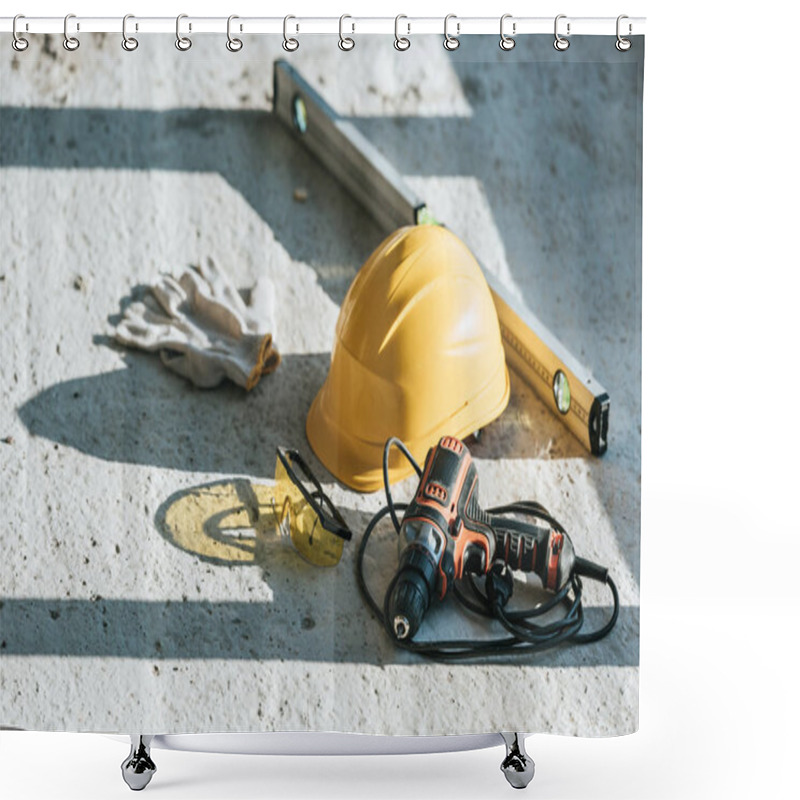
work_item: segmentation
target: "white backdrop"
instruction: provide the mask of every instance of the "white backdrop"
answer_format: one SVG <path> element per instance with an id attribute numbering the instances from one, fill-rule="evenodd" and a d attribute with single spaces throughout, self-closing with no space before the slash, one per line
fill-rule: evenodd
<path id="1" fill-rule="evenodd" d="M 620 739 L 594 740 L 536 737 L 528 741 L 538 772 L 527 793 L 538 798 L 677 798 L 791 796 L 800 707 L 794 644 L 800 601 L 794 570 L 800 559 L 800 526 L 793 510 L 800 434 L 792 413 L 800 384 L 796 371 L 798 258 L 792 235 L 797 224 L 798 161 L 792 80 L 797 71 L 789 33 L 798 29 L 800 13 L 783 5 L 778 16 L 760 7 L 705 3 L 701 15 L 690 2 L 619 4 L 571 1 L 568 7 L 511 2 L 499 9 L 483 1 L 405 0 L 401 7 L 349 0 L 347 7 L 300 0 L 278 6 L 238 0 L 236 7 L 196 0 L 192 5 L 141 0 L 134 6 L 87 0 L 77 6 L 31 0 L 7 12 L 29 15 L 99 14 L 313 15 L 532 15 L 647 15 L 644 154 L 644 313 L 642 595 L 640 733 Z M 473 753 L 415 757 L 259 758 L 155 752 L 159 772 L 147 792 L 161 798 L 360 797 L 502 797 L 510 792 L 498 769 L 502 753 L 499 749 Z M 128 795 L 118 770 L 127 747 L 101 736 L 2 732 L 0 736 L 0 767 L 4 798 L 105 798 Z"/>

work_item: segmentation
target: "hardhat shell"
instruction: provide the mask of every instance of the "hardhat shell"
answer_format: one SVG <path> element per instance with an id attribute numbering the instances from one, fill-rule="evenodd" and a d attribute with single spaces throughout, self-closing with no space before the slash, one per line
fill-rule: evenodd
<path id="1" fill-rule="evenodd" d="M 328 377 L 311 405 L 305 429 L 314 452 L 333 475 L 345 485 L 361 492 L 381 488 L 383 451 L 386 440 L 394 435 L 403 441 L 419 463 L 444 434 L 464 438 L 494 420 L 508 404 L 510 388 L 497 314 L 488 285 L 474 256 L 458 237 L 440 225 L 402 227 L 383 241 L 364 264 L 348 290 L 337 321 Z M 405 478 L 414 470 L 395 448 L 389 462 L 390 483 Z"/>

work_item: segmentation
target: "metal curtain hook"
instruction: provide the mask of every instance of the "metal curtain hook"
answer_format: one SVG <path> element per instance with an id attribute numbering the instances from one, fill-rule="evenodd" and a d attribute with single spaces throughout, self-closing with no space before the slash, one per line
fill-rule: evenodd
<path id="1" fill-rule="evenodd" d="M 288 24 L 289 20 L 293 20 L 297 18 L 292 15 L 288 15 L 284 18 L 283 31 L 283 35 L 284 39 L 282 45 L 283 49 L 288 52 L 292 52 L 297 50 L 299 46 L 299 41 L 295 38 L 288 37 Z M 299 32 L 299 24 L 296 28 Z"/>
<path id="2" fill-rule="evenodd" d="M 444 25 L 444 36 L 443 47 L 449 51 L 457 50 L 460 45 L 459 39 L 457 38 L 460 32 L 460 22 L 456 21 L 456 36 L 451 36 L 448 31 L 448 24 L 450 19 L 457 19 L 456 14 L 449 14 L 445 16 Z"/>
<path id="3" fill-rule="evenodd" d="M 243 46 L 243 43 L 241 39 L 233 37 L 231 31 L 231 25 L 232 21 L 240 18 L 236 15 L 232 15 L 228 17 L 227 24 L 227 37 L 226 48 L 231 52 L 237 52 L 241 50 Z"/>
<path id="4" fill-rule="evenodd" d="M 499 45 L 502 50 L 508 51 L 514 48 L 516 43 L 513 37 L 516 33 L 516 23 L 512 22 L 512 36 L 506 35 L 504 31 L 504 24 L 506 19 L 512 19 L 512 14 L 505 14 L 501 16 L 500 23 L 500 40 Z"/>
<path id="5" fill-rule="evenodd" d="M 23 52 L 29 47 L 29 41 L 21 36 L 20 35 L 17 30 L 17 24 L 19 19 L 25 19 L 25 15 L 18 14 L 13 18 L 12 33 L 12 46 L 16 52 Z"/>
<path id="6" fill-rule="evenodd" d="M 176 38 L 175 45 L 178 50 L 182 51 L 186 51 L 190 49 L 192 45 L 192 40 L 188 37 L 182 36 L 180 30 L 180 24 L 182 19 L 188 18 L 188 14 L 179 14 L 176 19 Z M 188 28 L 191 32 L 191 23 Z"/>
<path id="7" fill-rule="evenodd" d="M 79 40 L 75 37 L 69 35 L 68 30 L 68 24 L 70 19 L 74 19 L 77 15 L 73 14 L 66 14 L 64 21 L 64 35 L 63 48 L 71 52 L 77 50 L 80 45 Z M 76 30 L 80 29 L 76 22 Z"/>
<path id="8" fill-rule="evenodd" d="M 395 17 L 395 28 L 394 33 L 395 37 L 394 46 L 398 51 L 403 51 L 408 50 L 411 45 L 410 39 L 399 36 L 399 21 L 402 19 L 407 19 L 406 15 L 402 14 Z M 410 34 L 410 23 L 407 23 L 407 33 Z"/>
<path id="9" fill-rule="evenodd" d="M 555 17 L 554 28 L 554 37 L 555 35 L 554 48 L 560 51 L 565 51 L 570 45 L 569 39 L 560 36 L 558 28 L 559 26 L 559 20 L 568 18 L 565 14 L 560 14 Z M 567 37 L 570 33 L 570 23 L 567 23 Z"/>
<path id="10" fill-rule="evenodd" d="M 616 27 L 616 34 L 617 40 L 615 44 L 616 49 L 621 52 L 625 52 L 631 48 L 632 42 L 628 39 L 621 36 L 620 29 L 621 28 L 620 24 L 623 19 L 628 19 L 628 15 L 621 15 L 617 18 Z M 628 29 L 629 36 L 632 31 L 632 26 L 629 22 Z"/>
<path id="11" fill-rule="evenodd" d="M 354 39 L 351 37 L 344 37 L 343 32 L 343 26 L 344 20 L 353 18 L 349 14 L 345 14 L 340 17 L 339 24 L 339 39 L 338 46 L 343 51 L 349 51 L 353 49 L 355 45 Z M 355 24 L 351 22 L 351 32 L 355 32 Z"/>
<path id="12" fill-rule="evenodd" d="M 123 17 L 122 28 L 122 41 L 121 45 L 124 50 L 131 52 L 137 49 L 139 44 L 138 40 L 136 38 L 128 36 L 127 31 L 127 23 L 129 19 L 133 19 L 135 15 L 127 14 Z"/>

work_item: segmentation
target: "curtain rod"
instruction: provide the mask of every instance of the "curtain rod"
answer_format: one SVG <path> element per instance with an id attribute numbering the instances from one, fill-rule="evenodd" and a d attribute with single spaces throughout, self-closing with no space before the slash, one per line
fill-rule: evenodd
<path id="1" fill-rule="evenodd" d="M 450 14 L 446 23 L 443 17 L 360 17 L 345 15 L 342 20 L 337 17 L 232 17 L 230 30 L 236 34 L 260 34 L 295 35 L 318 34 L 346 35 L 379 34 L 391 35 L 397 32 L 404 36 L 419 34 L 443 34 L 447 30 L 453 36 L 500 33 L 501 17 L 460 17 Z M 516 17 L 504 14 L 503 29 L 507 36 L 530 34 L 553 34 L 557 26 L 560 35 L 640 35 L 644 33 L 645 17 L 621 17 L 620 22 L 614 17 L 571 17 L 567 15 L 552 17 Z M 18 15 L 16 28 L 17 34 L 65 34 L 65 25 L 70 36 L 86 33 L 122 33 L 123 17 L 84 17 L 77 15 L 62 17 L 29 17 Z M 180 30 L 182 35 L 228 33 L 229 19 L 225 17 L 203 17 L 180 15 Z M 129 15 L 126 24 L 127 35 L 154 33 L 176 33 L 177 21 L 176 17 L 137 17 Z M 0 17 L 0 32 L 11 34 L 14 29 L 14 17 Z"/>

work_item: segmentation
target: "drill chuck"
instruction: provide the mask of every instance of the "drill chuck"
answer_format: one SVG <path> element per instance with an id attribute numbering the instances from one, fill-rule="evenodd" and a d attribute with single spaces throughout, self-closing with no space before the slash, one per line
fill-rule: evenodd
<path id="1" fill-rule="evenodd" d="M 430 594 L 426 581 L 418 571 L 413 569 L 406 569 L 399 573 L 389 600 L 389 617 L 394 635 L 398 639 L 406 639 L 411 638 L 415 635 L 430 604 Z"/>
<path id="2" fill-rule="evenodd" d="M 428 548 L 418 541 L 405 548 L 401 556 L 400 565 L 387 599 L 386 618 L 395 639 L 410 639 L 415 635 L 430 605 L 436 581 L 437 562 Z"/>

